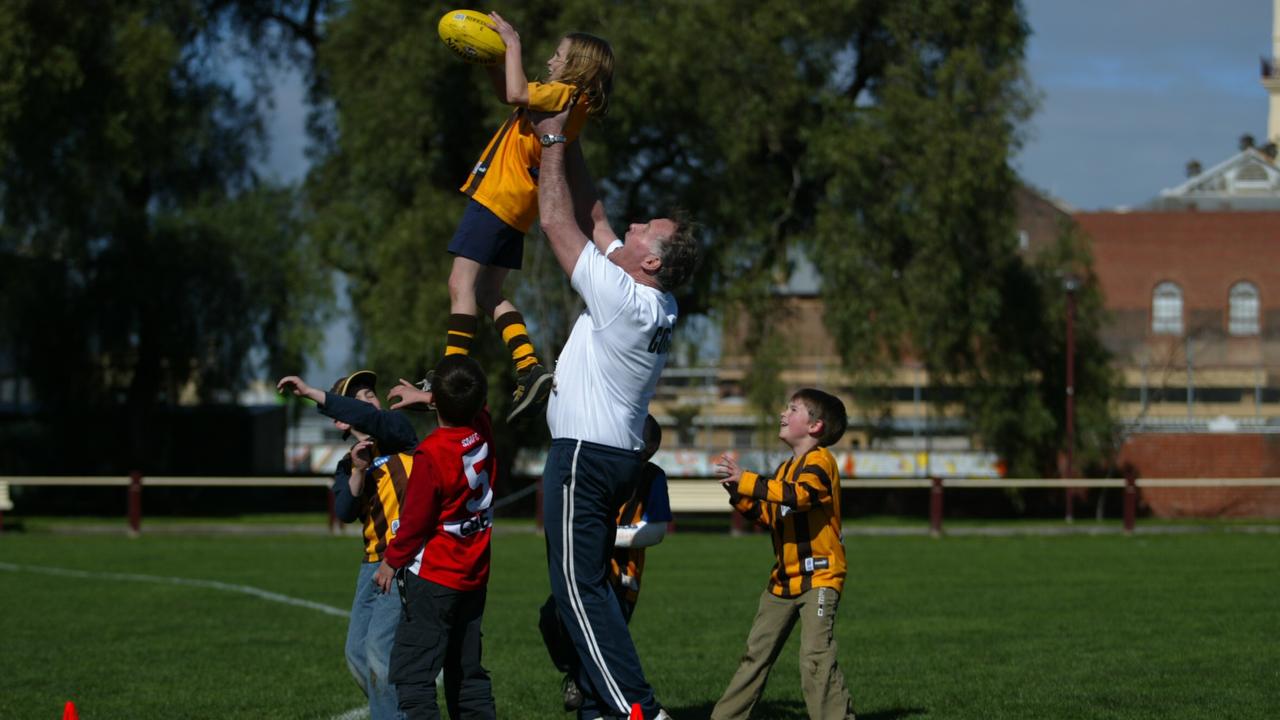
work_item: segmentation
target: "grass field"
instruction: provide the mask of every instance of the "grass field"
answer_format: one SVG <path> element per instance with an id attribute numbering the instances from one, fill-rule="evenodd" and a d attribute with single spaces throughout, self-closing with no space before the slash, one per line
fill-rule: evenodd
<path id="1" fill-rule="evenodd" d="M 1280 535 L 1222 532 L 1194 535 L 928 538 L 851 536 L 847 540 L 851 571 L 838 626 L 841 663 L 863 720 L 907 718 L 1275 718 L 1280 711 Z M 64 702 L 75 700 L 81 718 L 336 718 L 364 705 L 341 656 L 358 550 L 355 538 L 297 535 L 70 535 L 33 532 L 0 535 L 0 718 L 60 718 Z M 648 676 L 676 720 L 704 719 L 733 672 L 771 562 L 768 537 L 678 532 L 650 553 L 644 592 L 632 628 Z M 486 619 L 486 653 L 501 719 L 568 718 L 559 708 L 559 677 L 548 661 L 536 630 L 537 609 L 547 592 L 542 539 L 531 533 L 501 533 L 497 537 Z M 782 655 L 754 717 L 770 720 L 804 719 L 794 638 Z M 167 577 L 226 584 L 178 584 Z"/>

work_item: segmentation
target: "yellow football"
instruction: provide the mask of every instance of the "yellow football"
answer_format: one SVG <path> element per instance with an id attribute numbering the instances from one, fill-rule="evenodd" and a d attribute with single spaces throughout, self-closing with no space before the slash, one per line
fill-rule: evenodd
<path id="1" fill-rule="evenodd" d="M 487 65 L 495 64 L 503 58 L 506 50 L 505 43 L 496 31 L 490 27 L 491 19 L 487 14 L 472 10 L 461 9 L 446 12 L 438 24 L 438 32 L 445 45 L 463 60 L 469 63 Z"/>

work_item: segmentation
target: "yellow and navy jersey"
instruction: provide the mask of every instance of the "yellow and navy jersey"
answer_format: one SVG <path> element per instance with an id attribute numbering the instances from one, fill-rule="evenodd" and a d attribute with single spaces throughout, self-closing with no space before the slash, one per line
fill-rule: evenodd
<path id="1" fill-rule="evenodd" d="M 575 100 L 579 91 L 573 85 L 555 82 L 549 83 L 530 82 L 529 87 L 529 101 L 527 107 L 517 108 L 491 139 L 460 190 L 485 207 L 505 223 L 523 233 L 527 233 L 538 214 L 537 189 L 537 174 L 541 163 L 542 145 L 528 117 L 528 111 L 557 112 Z M 575 103 L 563 133 L 571 142 L 579 136 L 587 118 L 588 102 Z"/>
<path id="2" fill-rule="evenodd" d="M 413 462 L 413 454 L 394 454 L 376 457 L 367 472 L 365 481 L 359 501 L 359 515 L 363 523 L 363 536 L 365 543 L 365 562 L 378 562 L 382 560 L 385 549 L 399 528 L 401 504 L 405 495 Z"/>
<path id="3" fill-rule="evenodd" d="M 672 520 L 666 474 L 659 466 L 647 461 L 641 470 L 640 478 L 631 497 L 619 510 L 617 521 L 618 527 L 633 526 L 648 522 L 667 523 Z M 637 603 L 645 561 L 645 547 L 614 547 L 611 558 L 609 579 L 616 593 L 633 606 Z"/>
<path id="4" fill-rule="evenodd" d="M 827 448 L 818 447 L 797 458 L 793 457 L 780 465 L 771 478 L 751 472 L 744 472 L 736 488 L 731 489 L 730 501 L 746 518 L 771 528 L 776 561 L 770 577 L 769 592 L 781 598 L 796 597 L 813 588 L 828 587 L 842 593 L 847 570 L 842 538 L 838 468 L 834 456 Z"/>

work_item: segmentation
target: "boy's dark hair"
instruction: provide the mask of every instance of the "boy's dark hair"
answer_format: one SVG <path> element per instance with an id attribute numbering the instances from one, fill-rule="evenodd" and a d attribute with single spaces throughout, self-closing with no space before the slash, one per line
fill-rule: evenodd
<path id="1" fill-rule="evenodd" d="M 794 393 L 791 399 L 803 403 L 809 411 L 811 421 L 820 421 L 824 424 L 818 439 L 819 446 L 828 447 L 839 441 L 847 427 L 847 418 L 845 406 L 841 400 L 831 394 L 812 388 L 802 388 Z"/>
<path id="2" fill-rule="evenodd" d="M 456 354 L 446 356 L 438 362 L 433 372 L 431 388 L 435 405 L 440 418 L 451 425 L 460 426 L 470 424 L 486 403 L 488 390 L 486 377 L 482 368 L 475 359 L 467 355 Z"/>

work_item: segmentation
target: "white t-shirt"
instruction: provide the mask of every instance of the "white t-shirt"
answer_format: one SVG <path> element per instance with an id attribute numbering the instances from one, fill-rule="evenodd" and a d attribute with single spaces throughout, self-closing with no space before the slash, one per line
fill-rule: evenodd
<path id="1" fill-rule="evenodd" d="M 678 311 L 673 295 L 641 284 L 604 256 L 593 243 L 586 243 L 571 275 L 571 285 L 583 298 L 587 307 L 577 320 L 557 360 L 554 388 L 546 412 L 552 439 L 577 439 L 629 450 L 639 450 L 643 447 L 642 432 L 650 401 L 665 363 Z"/>

